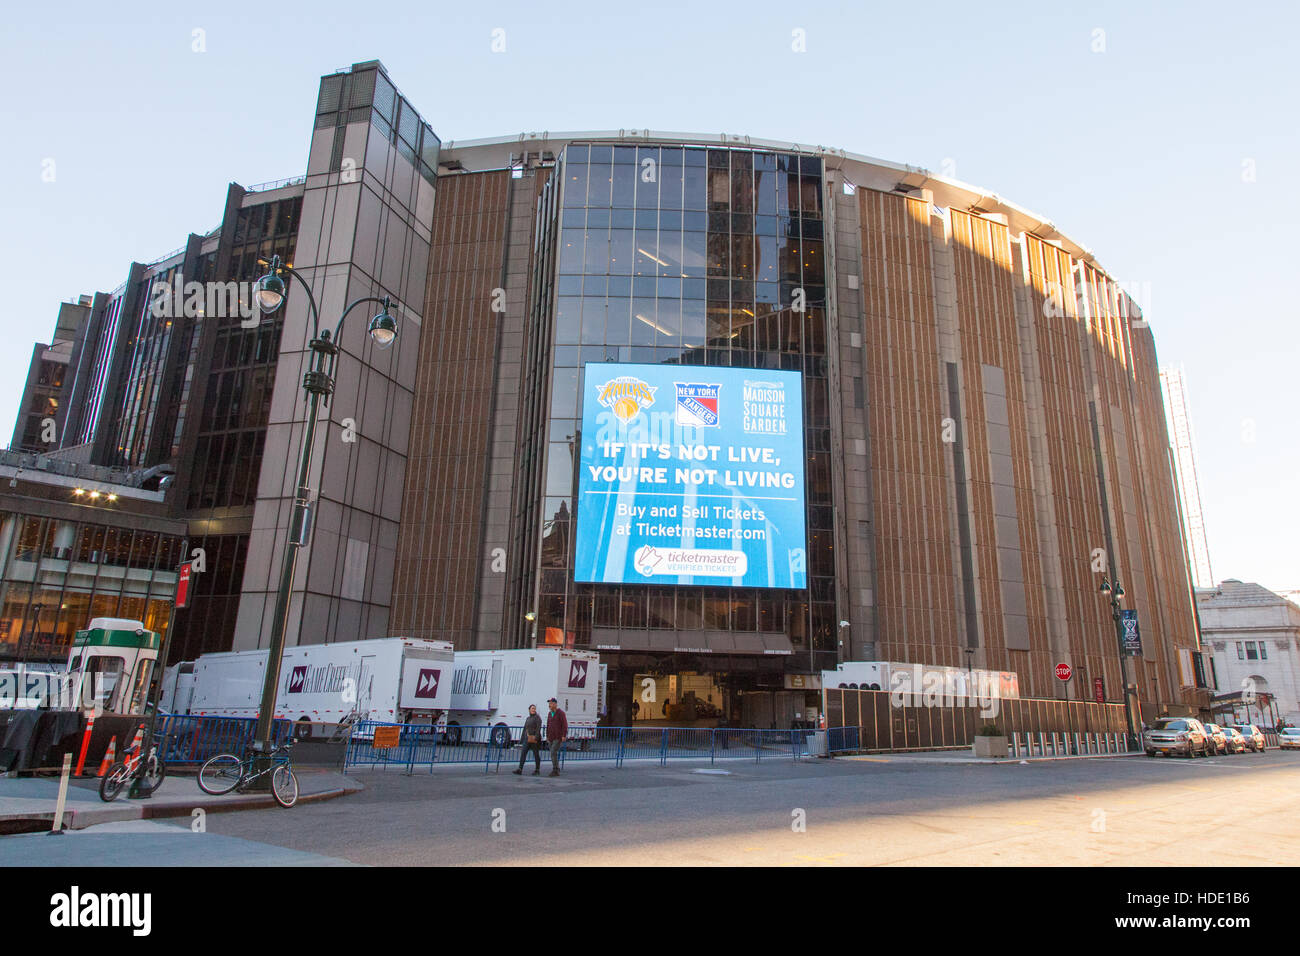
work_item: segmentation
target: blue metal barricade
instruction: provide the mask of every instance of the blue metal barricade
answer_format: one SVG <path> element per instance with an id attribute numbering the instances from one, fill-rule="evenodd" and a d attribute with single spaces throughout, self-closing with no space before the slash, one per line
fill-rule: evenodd
<path id="1" fill-rule="evenodd" d="M 162 715 L 158 722 L 156 732 L 160 740 L 164 741 L 164 761 L 171 766 L 199 765 L 212 756 L 226 752 L 240 754 L 251 744 L 256 731 L 257 719 L 252 717 L 231 717 L 184 715 Z M 286 739 L 291 731 L 290 721 L 281 719 L 275 722 L 273 741 L 278 745 Z"/>

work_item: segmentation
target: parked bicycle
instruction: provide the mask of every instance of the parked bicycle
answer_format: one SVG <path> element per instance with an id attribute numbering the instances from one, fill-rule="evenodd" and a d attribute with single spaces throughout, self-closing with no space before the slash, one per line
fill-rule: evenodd
<path id="1" fill-rule="evenodd" d="M 144 747 L 137 746 L 124 755 L 124 760 L 115 762 L 100 781 L 99 794 L 103 801 L 108 802 L 115 800 L 125 786 L 138 775 L 141 769 Z M 146 794 L 152 794 L 161 784 L 166 775 L 166 765 L 159 747 L 160 739 L 155 737 L 150 748 L 140 781 L 140 790 Z"/>
<path id="2" fill-rule="evenodd" d="M 291 766 L 290 751 L 295 741 L 291 736 L 270 755 L 270 762 L 260 769 L 256 768 L 263 754 L 250 748 L 243 757 L 230 753 L 217 754 L 203 763 L 198 776 L 198 786 L 206 793 L 219 796 L 232 792 L 242 792 L 269 774 L 271 778 L 271 793 L 280 806 L 290 808 L 297 802 L 299 795 L 299 784 Z"/>

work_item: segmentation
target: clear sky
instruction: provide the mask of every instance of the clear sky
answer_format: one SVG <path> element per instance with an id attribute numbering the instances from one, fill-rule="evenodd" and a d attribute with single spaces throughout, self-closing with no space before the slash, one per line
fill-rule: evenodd
<path id="1" fill-rule="evenodd" d="M 1300 587 L 1300 336 L 1297 331 L 1295 224 L 1300 215 L 1300 14 L 1295 3 L 889 3 L 655 2 L 469 3 L 312 0 L 288 13 L 284 4 L 19 4 L 5 12 L 0 41 L 10 91 L 0 102 L 5 141 L 0 159 L 0 281 L 10 292 L 0 322 L 6 346 L 0 359 L 0 430 L 10 433 L 33 340 L 48 340 L 59 301 L 121 284 L 130 260 L 151 261 L 219 223 L 228 182 L 250 185 L 303 173 L 319 75 L 376 58 L 444 141 L 537 131 L 637 128 L 727 133 L 832 146 L 947 173 L 1039 212 L 1087 248 L 1146 305 L 1162 363 L 1185 366 L 1213 572 L 1278 588 Z M 796 29 L 804 31 L 806 53 L 793 50 Z M 504 30 L 504 51 L 492 52 L 496 29 Z"/>

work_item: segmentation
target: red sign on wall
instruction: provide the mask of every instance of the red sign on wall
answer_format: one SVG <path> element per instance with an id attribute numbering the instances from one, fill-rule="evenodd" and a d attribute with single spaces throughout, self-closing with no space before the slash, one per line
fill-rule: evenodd
<path id="1" fill-rule="evenodd" d="M 180 566 L 176 591 L 175 604 L 175 608 L 182 608 L 187 607 L 189 586 L 192 570 L 192 562 L 186 562 Z"/>
<path id="2" fill-rule="evenodd" d="M 1104 678 L 1100 677 L 1096 677 L 1093 682 L 1095 701 L 1098 703 L 1105 703 L 1105 697 Z"/>

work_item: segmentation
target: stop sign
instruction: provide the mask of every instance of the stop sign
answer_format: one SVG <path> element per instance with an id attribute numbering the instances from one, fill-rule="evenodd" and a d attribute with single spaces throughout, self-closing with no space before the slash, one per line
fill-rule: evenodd
<path id="1" fill-rule="evenodd" d="M 1055 674 L 1058 679 L 1062 681 L 1068 681 L 1072 675 L 1072 667 L 1067 663 L 1062 662 L 1057 664 L 1055 668 Z"/>

